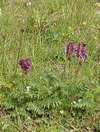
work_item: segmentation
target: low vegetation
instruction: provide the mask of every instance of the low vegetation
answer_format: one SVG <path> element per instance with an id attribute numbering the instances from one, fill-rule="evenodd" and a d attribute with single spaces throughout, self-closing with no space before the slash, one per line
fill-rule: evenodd
<path id="1" fill-rule="evenodd" d="M 100 130 L 100 59 L 100 42 L 99 33 L 100 27 L 99 23 L 100 13 L 96 13 L 100 10 L 100 4 L 95 0 L 26 0 L 0 0 L 0 131 L 3 132 L 72 132 L 99 132 Z"/>

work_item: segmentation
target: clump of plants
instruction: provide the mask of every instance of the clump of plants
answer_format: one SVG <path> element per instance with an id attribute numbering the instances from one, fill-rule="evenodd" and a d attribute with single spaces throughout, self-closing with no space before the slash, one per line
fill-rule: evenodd
<path id="1" fill-rule="evenodd" d="M 100 95 L 99 54 L 99 37 L 98 18 L 96 14 L 96 7 L 95 0 L 72 0 L 68 1 L 64 0 L 43 0 L 31 1 L 27 0 L 23 1 L 16 0 L 14 1 L 0 1 L 0 131 L 33 131 L 40 132 L 49 131 L 53 132 L 58 131 L 100 131 L 99 124 L 100 126 L 100 120 L 99 118 L 100 114 L 100 110 L 99 103 L 100 105 L 100 100 L 99 93 Z"/>

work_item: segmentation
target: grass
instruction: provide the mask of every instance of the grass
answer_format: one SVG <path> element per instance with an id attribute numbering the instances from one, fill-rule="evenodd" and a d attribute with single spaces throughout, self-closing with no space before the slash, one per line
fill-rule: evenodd
<path id="1" fill-rule="evenodd" d="M 77 132 L 90 131 L 90 132 L 95 131 L 100 132 L 100 106 L 99 108 L 100 98 L 99 96 L 100 92 L 100 56 L 99 49 L 100 51 L 99 40 L 99 17 L 96 13 L 99 7 L 95 0 L 42 0 L 32 1 L 28 2 L 27 0 L 0 0 L 0 7 L 1 11 L 0 16 L 0 132 L 15 132 L 19 131 L 34 132 L 46 132 L 75 131 Z M 80 67 L 75 59 L 73 59 L 69 67 L 64 51 L 65 42 L 69 42 L 72 41 L 78 43 L 81 41 L 85 41 L 88 51 L 88 58 L 86 62 Z M 33 65 L 32 70 L 29 74 L 25 75 L 20 68 L 18 64 L 19 59 L 28 57 L 31 58 Z M 75 69 L 80 69 L 80 73 L 76 75 Z M 29 92 L 27 92 L 27 86 L 31 87 Z"/>

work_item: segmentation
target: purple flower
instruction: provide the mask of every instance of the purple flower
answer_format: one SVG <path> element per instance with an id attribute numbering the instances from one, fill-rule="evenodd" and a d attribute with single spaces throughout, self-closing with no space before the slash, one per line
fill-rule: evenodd
<path id="1" fill-rule="evenodd" d="M 73 55 L 77 56 L 78 49 L 78 45 L 76 44 L 74 44 L 73 47 Z"/>
<path id="2" fill-rule="evenodd" d="M 79 58 L 83 63 L 87 58 L 88 56 L 86 46 L 83 42 L 80 42 L 78 47 L 77 56 L 78 58 L 79 56 Z"/>
<path id="3" fill-rule="evenodd" d="M 65 53 L 68 57 L 69 60 L 71 56 L 76 56 L 77 54 L 78 47 L 76 43 L 71 42 L 65 46 Z"/>
<path id="4" fill-rule="evenodd" d="M 30 58 L 27 58 L 19 60 L 18 64 L 20 65 L 22 70 L 25 72 L 27 72 L 31 70 L 32 68 L 32 62 Z"/>
<path id="5" fill-rule="evenodd" d="M 73 42 L 68 43 L 65 47 L 65 53 L 67 56 L 69 60 L 70 60 L 72 56 L 74 56 L 78 57 L 81 62 L 84 62 L 87 58 L 88 56 L 86 47 L 84 43 L 82 42 L 79 43 L 79 45 Z"/>

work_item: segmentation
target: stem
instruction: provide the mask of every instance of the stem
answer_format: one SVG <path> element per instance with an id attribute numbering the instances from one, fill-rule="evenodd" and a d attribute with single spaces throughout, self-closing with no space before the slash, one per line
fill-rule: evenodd
<path id="1" fill-rule="evenodd" d="M 18 35 L 20 35 L 19 42 L 19 48 L 17 56 L 17 62 L 18 62 L 20 55 L 22 46 L 22 42 L 23 38 L 22 40 L 23 36 L 23 32 L 25 31 L 21 31 L 21 34 Z M 17 73 L 17 66 L 16 64 L 14 75 Z"/>

